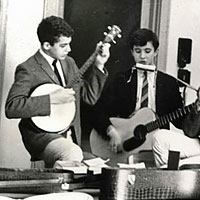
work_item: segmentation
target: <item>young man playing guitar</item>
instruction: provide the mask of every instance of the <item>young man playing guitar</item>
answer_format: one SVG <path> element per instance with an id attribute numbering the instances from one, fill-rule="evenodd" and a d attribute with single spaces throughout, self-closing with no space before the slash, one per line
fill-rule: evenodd
<path id="1" fill-rule="evenodd" d="M 45 160 L 45 167 L 53 167 L 56 160 L 63 160 L 82 161 L 83 155 L 81 148 L 79 147 L 81 140 L 80 117 L 80 97 L 87 103 L 91 105 L 95 104 L 100 95 L 107 77 L 107 73 L 104 69 L 104 65 L 107 61 L 110 55 L 109 50 L 110 44 L 101 42 L 96 46 L 99 51 L 91 62 L 93 66 L 86 76 L 75 84 L 70 84 L 75 76 L 80 77 L 78 67 L 76 65 L 74 59 L 67 55 L 71 51 L 70 44 L 72 40 L 73 30 L 61 17 L 51 16 L 42 20 L 37 29 L 38 38 L 41 44 L 41 48 L 32 56 L 24 62 L 18 65 L 15 74 L 15 80 L 9 92 L 6 103 L 5 110 L 7 118 L 21 118 L 19 125 L 20 130 L 24 144 L 31 156 L 31 160 Z M 73 103 L 75 107 L 76 111 L 69 126 L 61 130 L 53 131 L 44 130 L 40 127 L 36 126 L 33 119 L 37 116 L 50 118 L 53 113 L 53 109 L 57 106 L 60 108 L 58 116 L 62 116 L 62 112 L 68 112 L 63 116 L 65 121 L 70 114 L 70 110 L 65 110 L 65 105 Z M 47 83 L 53 85 L 63 85 L 48 94 L 47 93 L 31 96 L 35 89 Z M 56 123 L 46 123 L 47 128 L 56 126 Z M 61 121 L 58 118 L 58 124 Z"/>
<path id="2" fill-rule="evenodd" d="M 172 113 L 178 109 L 180 109 L 184 106 L 181 94 L 180 95 L 178 82 L 175 78 L 158 70 L 155 64 L 155 59 L 158 53 L 159 42 L 155 33 L 147 29 L 138 29 L 130 35 L 130 49 L 134 59 L 135 63 L 133 67 L 126 71 L 117 75 L 112 84 L 105 91 L 95 107 L 93 124 L 96 131 L 109 141 L 110 150 L 120 156 L 122 152 L 126 150 L 134 152 L 134 148 L 138 147 L 145 142 L 147 133 L 155 129 L 154 127 L 161 128 L 152 135 L 151 143 L 149 148 L 153 148 L 156 166 L 159 167 L 166 164 L 168 156 L 168 150 L 177 150 L 181 151 L 180 155 L 182 158 L 198 154 L 200 154 L 200 148 L 199 139 L 195 138 L 191 138 L 185 135 L 170 130 L 169 122 L 173 122 L 174 126 L 187 132 L 188 133 L 194 125 L 191 125 L 191 117 L 185 117 L 184 112 L 178 113 L 180 112 Z M 113 121 L 112 118 L 131 119 L 129 123 L 132 123 L 134 116 L 137 121 L 138 111 L 145 110 L 142 106 L 144 97 L 142 95 L 143 82 L 145 77 L 147 73 L 147 85 L 148 91 L 146 95 L 148 97 L 146 107 L 147 107 L 156 113 L 156 117 L 161 117 L 173 113 L 173 114 L 166 118 L 162 118 L 158 121 L 149 124 L 149 126 L 143 127 L 138 126 L 135 130 L 130 128 L 131 124 L 124 122 L 125 125 L 122 125 L 121 132 L 119 132 L 120 128 L 120 121 Z M 139 123 L 143 124 L 143 120 L 139 114 Z M 143 112 L 143 118 L 147 117 L 148 113 Z M 126 129 L 129 129 L 129 133 L 124 133 Z M 194 105 L 191 110 L 195 109 Z M 176 115 L 180 115 L 176 119 Z M 147 119 L 146 123 L 150 121 Z"/>

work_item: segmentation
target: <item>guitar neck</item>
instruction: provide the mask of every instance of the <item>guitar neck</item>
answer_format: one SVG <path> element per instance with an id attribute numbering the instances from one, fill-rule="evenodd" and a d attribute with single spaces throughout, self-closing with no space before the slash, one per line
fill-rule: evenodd
<path id="1" fill-rule="evenodd" d="M 173 112 L 163 116 L 149 123 L 148 123 L 145 125 L 148 133 L 150 133 L 152 131 L 162 127 L 170 122 L 172 122 L 186 115 L 191 111 L 195 104 L 196 103 L 193 103 L 189 105 L 182 108 L 178 109 L 177 110 Z"/>

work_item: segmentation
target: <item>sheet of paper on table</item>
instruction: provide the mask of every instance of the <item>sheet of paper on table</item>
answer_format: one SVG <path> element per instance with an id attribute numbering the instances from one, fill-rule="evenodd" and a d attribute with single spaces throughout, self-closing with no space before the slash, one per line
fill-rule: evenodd
<path id="1" fill-rule="evenodd" d="M 87 160 L 83 160 L 83 162 L 73 161 L 56 161 L 54 168 L 59 169 L 71 170 L 72 171 L 76 174 L 86 174 L 88 170 L 92 171 L 94 173 L 92 174 L 97 174 L 101 173 L 102 168 L 105 167 L 110 167 L 105 163 L 109 161 L 110 160 L 103 160 L 102 158 L 96 157 L 98 158 L 95 158 Z"/>

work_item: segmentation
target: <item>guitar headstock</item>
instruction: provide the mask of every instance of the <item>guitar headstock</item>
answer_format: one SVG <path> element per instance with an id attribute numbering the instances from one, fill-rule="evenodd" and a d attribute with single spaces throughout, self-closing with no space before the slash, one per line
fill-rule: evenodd
<path id="1" fill-rule="evenodd" d="M 121 38 L 121 34 L 119 33 L 121 33 L 121 29 L 116 25 L 111 25 L 113 26 L 108 26 L 109 33 L 108 31 L 108 33 L 104 32 L 105 37 L 103 41 L 103 43 L 112 43 L 110 42 L 116 43 L 115 39 L 114 41 L 115 37 Z"/>

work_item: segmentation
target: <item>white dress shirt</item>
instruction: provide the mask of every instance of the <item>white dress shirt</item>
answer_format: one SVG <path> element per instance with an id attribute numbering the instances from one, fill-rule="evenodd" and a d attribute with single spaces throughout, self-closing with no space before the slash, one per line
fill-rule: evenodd
<path id="1" fill-rule="evenodd" d="M 156 84 L 156 76 L 157 72 L 155 71 L 147 71 L 148 88 L 148 107 L 155 111 L 155 100 Z M 139 70 L 138 68 L 137 73 L 138 71 L 137 76 L 138 81 L 137 90 L 137 97 L 136 106 L 136 110 L 140 109 L 141 105 L 142 86 L 143 84 L 144 75 L 143 70 Z"/>
<path id="2" fill-rule="evenodd" d="M 47 61 L 51 67 L 54 72 L 54 68 L 52 64 L 55 59 L 48 55 L 41 49 L 39 50 L 42 55 Z M 63 71 L 59 60 L 58 61 L 56 64 L 58 71 L 62 81 L 63 87 L 67 86 L 66 85 L 66 83 L 64 77 Z"/>

